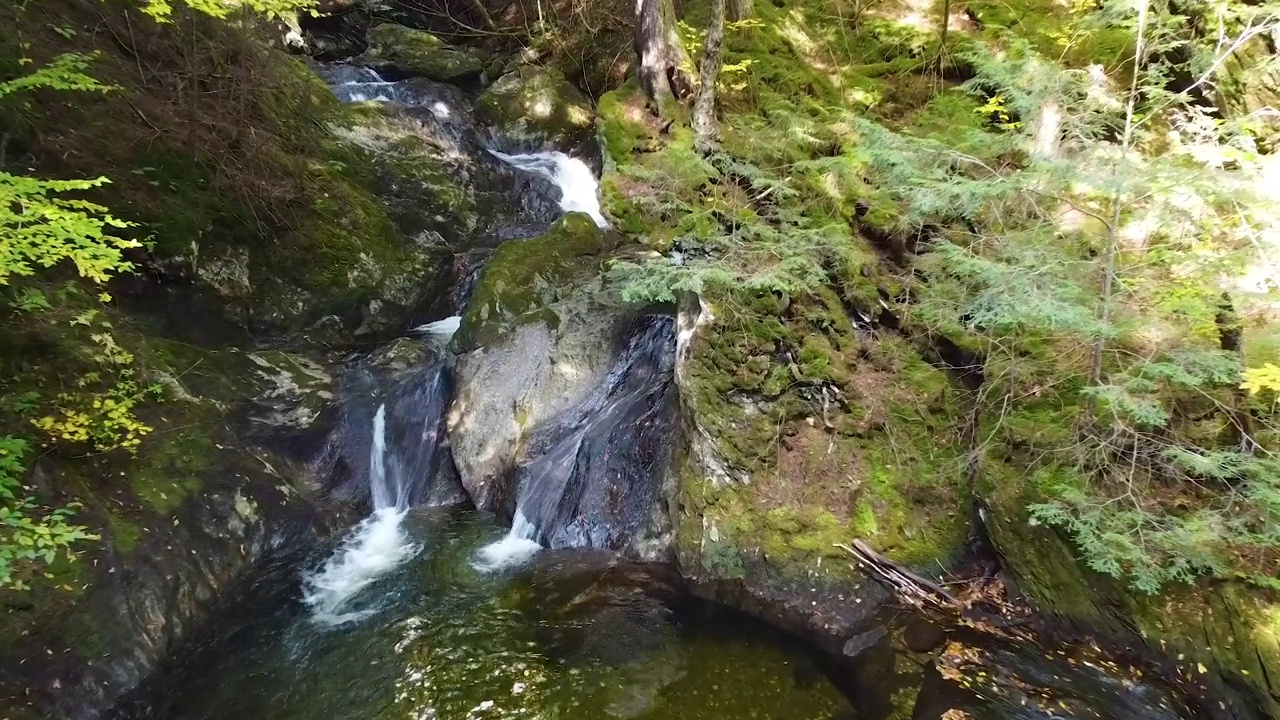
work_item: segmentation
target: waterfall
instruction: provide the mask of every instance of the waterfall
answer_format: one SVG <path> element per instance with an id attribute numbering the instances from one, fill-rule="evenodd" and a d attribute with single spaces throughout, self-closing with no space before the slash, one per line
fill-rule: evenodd
<path id="1" fill-rule="evenodd" d="M 537 553 L 542 547 L 535 539 L 538 531 L 525 517 L 521 510 L 517 509 L 513 517 L 511 529 L 503 538 L 482 548 L 473 564 L 475 568 L 483 572 L 492 572 L 520 565 Z"/>
<path id="2" fill-rule="evenodd" d="M 582 547 L 621 550 L 645 521 L 657 494 L 668 460 L 675 428 L 674 354 L 675 334 L 672 318 L 661 316 L 643 317 L 605 379 L 582 404 L 535 431 L 529 442 L 531 460 L 516 469 L 517 505 L 508 536 L 482 549 L 474 565 L 481 570 L 495 570 L 522 562 L 544 545 L 553 548 Z"/>
<path id="3" fill-rule="evenodd" d="M 582 212 L 588 214 L 600 228 L 607 228 L 608 224 L 602 213 L 598 196 L 599 184 L 591 170 L 584 162 L 558 151 L 510 155 L 490 149 L 490 153 L 513 167 L 536 174 L 554 183 L 561 190 L 560 209 L 565 212 Z"/>
<path id="4" fill-rule="evenodd" d="M 418 326 L 410 331 L 415 334 L 430 336 L 442 343 L 447 343 L 458 330 L 461 322 L 461 316 L 455 315 Z"/>
<path id="5" fill-rule="evenodd" d="M 356 527 L 336 553 L 331 556 L 319 573 L 308 577 L 304 583 L 306 589 L 305 602 L 312 608 L 314 620 L 329 625 L 339 625 L 363 618 L 374 612 L 373 608 L 344 611 L 349 601 L 377 579 L 417 553 L 418 548 L 407 536 L 401 525 L 407 512 L 407 498 L 401 490 L 388 484 L 386 456 L 386 404 L 380 404 L 373 420 L 369 472 L 373 512 Z"/>
<path id="6" fill-rule="evenodd" d="M 374 511 L 386 509 L 400 509 L 398 499 L 399 491 L 391 492 L 392 489 L 387 487 L 386 470 L 385 403 L 379 405 L 374 417 L 372 428 L 369 477 L 372 500 Z"/>
<path id="7" fill-rule="evenodd" d="M 321 624 L 335 626 L 361 619 L 377 611 L 376 605 L 350 610 L 350 601 L 371 584 L 416 554 L 420 547 L 409 539 L 402 526 L 406 512 L 395 508 L 380 508 L 358 524 L 344 543 L 319 572 L 306 578 L 304 602 L 311 607 L 313 620 Z"/>
<path id="8" fill-rule="evenodd" d="M 410 538 L 402 524 L 411 507 L 429 498 L 441 462 L 444 412 L 449 398 L 448 376 L 443 359 L 438 359 L 388 389 L 388 399 L 379 403 L 368 426 L 368 456 L 367 477 L 373 513 L 359 524 L 320 569 L 304 578 L 304 599 L 317 623 L 339 626 L 365 617 L 377 611 L 377 604 L 357 607 L 363 590 L 418 553 L 421 547 Z"/>

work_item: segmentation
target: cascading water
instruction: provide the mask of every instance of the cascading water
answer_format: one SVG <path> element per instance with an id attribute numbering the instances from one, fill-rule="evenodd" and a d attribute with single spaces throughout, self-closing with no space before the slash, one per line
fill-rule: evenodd
<path id="1" fill-rule="evenodd" d="M 421 325 L 411 329 L 414 334 L 430 336 L 440 339 L 441 342 L 447 342 L 456 333 L 460 326 L 462 316 L 454 315 L 432 322 Z"/>
<path id="2" fill-rule="evenodd" d="M 419 78 L 397 81 L 386 81 L 372 68 L 344 65 L 327 68 L 325 74 L 335 95 L 343 102 L 374 102 L 395 103 L 408 107 L 419 107 L 427 109 L 439 119 L 461 118 L 465 115 L 457 107 L 462 99 L 460 91 L 452 86 Z"/>
<path id="3" fill-rule="evenodd" d="M 512 527 L 506 537 L 480 550 L 476 567 L 490 571 L 521 563 L 543 546 L 554 548 L 575 547 L 621 549 L 642 525 L 655 498 L 670 450 L 675 423 L 673 374 L 675 339 L 674 321 L 666 316 L 643 317 L 602 384 L 578 407 L 571 410 L 534 435 L 530 442 L 532 461 L 517 469 L 518 496 Z"/>
<path id="4" fill-rule="evenodd" d="M 367 478 L 373 513 L 360 523 L 324 566 L 304 579 L 305 599 L 315 620 L 332 626 L 357 620 L 375 611 L 362 592 L 419 551 L 402 527 L 409 508 L 429 497 L 444 445 L 442 422 L 449 395 L 445 362 L 437 359 L 435 365 L 417 374 L 401 387 L 380 391 L 366 382 L 349 404 L 360 407 L 365 396 L 384 396 L 371 417 L 348 407 L 349 431 L 344 457 L 360 457 L 359 448 L 368 443 Z M 505 168 L 523 207 L 529 187 L 546 196 L 552 184 L 560 191 L 559 210 L 586 213 L 601 227 L 608 227 L 599 203 L 597 179 L 585 163 L 558 151 L 515 154 L 481 150 L 464 96 L 457 88 L 419 78 L 388 82 L 370 68 L 336 64 L 322 70 L 337 98 L 346 102 L 385 102 L 419 122 L 419 131 L 436 146 Z M 543 464 L 529 472 L 545 473 L 549 480 L 524 482 L 530 486 L 507 539 L 490 550 L 487 565 L 498 566 L 527 557 L 543 542 L 559 543 L 565 533 L 583 536 L 576 544 L 597 547 L 609 546 L 601 537 L 600 521 L 587 513 L 573 516 L 587 525 L 573 529 L 560 523 L 549 506 L 565 495 L 579 502 L 590 493 L 573 468 L 592 466 L 586 460 L 577 464 L 571 454 L 596 442 L 606 454 L 612 441 L 599 439 L 613 426 L 622 427 L 653 409 L 654 395 L 629 380 L 635 375 L 651 376 L 654 359 L 632 341 L 609 380 L 597 393 L 597 405 L 571 421 L 574 428 L 549 441 Z M 455 315 L 413 328 L 410 333 L 442 347 L 458 329 L 461 318 Z M 545 214 L 524 207 L 526 220 L 547 221 Z M 522 513 L 527 506 L 532 514 L 527 521 Z M 671 376 L 669 362 L 664 377 Z"/>
<path id="5" fill-rule="evenodd" d="M 366 617 L 377 610 L 377 604 L 360 606 L 359 600 L 363 590 L 414 555 L 421 549 L 403 530 L 403 522 L 410 508 L 431 498 L 442 459 L 443 419 L 449 396 L 447 359 L 442 357 L 400 381 L 387 392 L 389 399 L 379 402 L 370 423 L 367 479 L 373 512 L 355 528 L 343 544 L 318 571 L 304 578 L 305 599 L 317 623 L 340 625 Z"/>
<path id="6" fill-rule="evenodd" d="M 457 87 L 416 77 L 393 81 L 384 80 L 374 69 L 349 65 L 331 65 L 320 69 L 335 95 L 344 102 L 379 102 L 391 106 L 387 111 L 438 151 L 460 173 L 466 173 L 474 190 L 498 200 L 491 207 L 504 209 L 498 216 L 487 219 L 485 231 L 499 241 L 536 236 L 561 212 L 587 212 L 600 227 L 607 226 L 598 198 L 598 182 L 586 163 L 560 152 L 504 153 L 491 148 L 493 144 L 507 148 L 507 140 L 486 135 L 477 127 L 469 100 Z M 551 201 L 556 190 L 560 193 L 557 207 Z"/>
<path id="7" fill-rule="evenodd" d="M 602 213 L 598 195 L 599 183 L 589 167 L 581 160 L 557 151 L 510 155 L 491 149 L 493 155 L 512 166 L 538 175 L 554 183 L 561 191 L 560 207 L 565 212 L 582 212 L 588 214 L 599 227 L 606 228 L 608 224 Z"/>

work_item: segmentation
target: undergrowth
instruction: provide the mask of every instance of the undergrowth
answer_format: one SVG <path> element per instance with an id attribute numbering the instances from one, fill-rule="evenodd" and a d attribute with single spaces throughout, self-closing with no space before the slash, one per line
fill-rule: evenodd
<path id="1" fill-rule="evenodd" d="M 1065 530 L 1089 566 L 1149 593 L 1164 583 L 1211 575 L 1273 584 L 1280 567 L 1280 436 L 1264 364 L 1246 369 L 1247 346 L 1275 287 L 1251 294 L 1230 283 L 1264 264 L 1275 212 L 1262 187 L 1249 123 L 1215 120 L 1174 82 L 1191 67 L 1205 67 L 1185 18 L 1159 5 L 1140 15 L 1119 5 L 1079 6 L 1025 33 L 1029 21 L 981 6 L 984 28 L 950 35 L 944 48 L 935 32 L 892 19 L 892 9 L 828 2 L 798 5 L 761 4 L 754 22 L 726 34 L 726 63 L 736 69 L 723 80 L 719 151 L 699 156 L 681 119 L 665 128 L 648 116 L 635 88 L 625 87 L 601 100 L 603 136 L 618 171 L 605 179 L 606 204 L 620 226 L 663 255 L 660 259 L 613 266 L 628 299 L 673 301 L 683 293 L 800 296 L 835 286 L 850 306 L 872 318 L 887 306 L 904 332 L 920 338 L 944 337 L 982 360 L 987 381 L 974 397 L 982 422 L 979 444 L 1029 468 L 1021 493 L 1033 519 Z M 685 20 L 698 25 L 696 6 Z"/>

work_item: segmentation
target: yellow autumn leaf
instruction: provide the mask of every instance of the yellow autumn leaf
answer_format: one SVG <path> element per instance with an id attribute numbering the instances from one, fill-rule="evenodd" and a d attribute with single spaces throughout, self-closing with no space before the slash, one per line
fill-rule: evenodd
<path id="1" fill-rule="evenodd" d="M 1266 363 L 1260 367 L 1248 368 L 1243 372 L 1243 381 L 1239 387 L 1254 395 L 1259 394 L 1267 389 L 1280 394 L 1280 367 L 1272 363 Z"/>

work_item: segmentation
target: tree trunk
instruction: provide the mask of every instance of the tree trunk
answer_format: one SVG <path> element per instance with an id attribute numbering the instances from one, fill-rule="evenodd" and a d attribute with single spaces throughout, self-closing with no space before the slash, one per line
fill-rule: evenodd
<path id="1" fill-rule="evenodd" d="M 1107 231 L 1107 243 L 1103 263 L 1103 277 L 1099 315 L 1101 330 L 1093 343 L 1090 376 L 1090 384 L 1096 387 L 1102 384 L 1104 353 L 1106 345 L 1105 328 L 1110 323 L 1116 279 L 1120 226 L 1125 199 L 1121 188 L 1117 187 L 1112 197 L 1112 215 Z M 1124 127 L 1120 145 L 1121 151 L 1127 153 L 1133 145 L 1137 101 L 1139 96 L 1138 80 L 1146 58 L 1146 33 L 1149 10 L 1148 0 L 1140 0 L 1133 71 L 1128 92 Z M 1085 427 L 1093 424 L 1097 398 L 1091 395 L 1085 403 Z M 1113 176 L 1118 173 L 1118 168 L 1113 168 Z"/>
<path id="2" fill-rule="evenodd" d="M 951 8 L 951 0 L 944 0 L 942 4 L 942 11 L 940 35 L 940 42 L 939 57 L 945 56 L 946 51 L 946 46 L 949 30 L 949 23 Z"/>
<path id="3" fill-rule="evenodd" d="M 691 63 L 678 34 L 673 0 L 636 0 L 635 49 L 638 61 L 638 76 L 642 90 L 659 112 L 676 100 L 683 99 L 692 94 L 694 88 L 690 72 Z"/>
<path id="4" fill-rule="evenodd" d="M 729 0 L 728 7 L 728 19 L 732 22 L 739 22 L 753 16 L 753 7 L 752 0 Z"/>
<path id="5" fill-rule="evenodd" d="M 694 110 L 693 127 L 695 135 L 695 149 L 704 154 L 710 152 L 716 144 L 717 136 L 716 117 L 716 85 L 722 62 L 722 49 L 725 25 L 726 0 L 712 0 L 700 73 L 700 90 Z"/>
<path id="6" fill-rule="evenodd" d="M 1036 158 L 1047 159 L 1055 157 L 1058 153 L 1062 128 L 1062 108 L 1055 102 L 1051 100 L 1041 105 L 1034 114 L 1032 125 L 1032 136 L 1031 155 Z"/>

